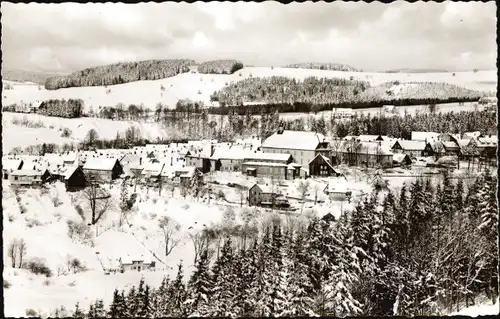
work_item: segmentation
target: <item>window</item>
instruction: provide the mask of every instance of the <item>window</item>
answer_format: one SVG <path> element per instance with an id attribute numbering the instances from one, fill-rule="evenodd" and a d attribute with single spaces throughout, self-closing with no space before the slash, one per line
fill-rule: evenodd
<path id="1" fill-rule="evenodd" d="M 17 181 L 18 180 L 18 176 L 16 176 L 13 178 Z"/>
<path id="2" fill-rule="evenodd" d="M 304 154 L 304 152 L 302 150 L 301 153 L 302 157 Z"/>

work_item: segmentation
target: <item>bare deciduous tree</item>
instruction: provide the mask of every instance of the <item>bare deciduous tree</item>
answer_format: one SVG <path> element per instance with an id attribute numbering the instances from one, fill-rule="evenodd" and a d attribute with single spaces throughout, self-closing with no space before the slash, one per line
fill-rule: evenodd
<path id="1" fill-rule="evenodd" d="M 307 180 L 302 180 L 304 181 L 300 181 L 298 187 L 299 194 L 302 201 L 302 205 L 301 212 L 302 213 L 305 202 L 305 199 L 307 195 L 310 185 L 309 181 Z"/>
<path id="2" fill-rule="evenodd" d="M 27 245 L 24 239 L 20 239 L 18 242 L 18 248 L 19 256 L 18 254 L 19 260 L 19 268 L 22 268 L 23 266 L 23 260 L 26 255 L 27 251 Z"/>
<path id="3" fill-rule="evenodd" d="M 108 209 L 110 205 L 110 196 L 104 189 L 100 187 L 99 183 L 99 179 L 96 174 L 91 174 L 88 178 L 88 187 L 83 191 L 84 197 L 88 200 L 91 210 L 92 216 L 91 220 L 91 224 L 94 225 L 98 222 Z"/>
<path id="4" fill-rule="evenodd" d="M 159 221 L 159 227 L 163 234 L 165 245 L 165 257 L 168 257 L 172 251 L 179 243 L 181 239 L 176 235 L 180 229 L 180 225 L 168 216 L 163 216 Z"/>
<path id="5" fill-rule="evenodd" d="M 204 229 L 200 231 L 188 234 L 193 243 L 195 252 L 194 261 L 194 265 L 200 257 L 202 252 L 206 250 L 208 253 L 208 259 L 210 260 L 213 256 L 215 252 L 213 248 L 210 247 L 217 238 L 218 234 L 217 230 L 213 229 Z"/>
<path id="6" fill-rule="evenodd" d="M 8 247 L 8 256 L 10 257 L 12 265 L 13 268 L 17 267 L 16 266 L 17 257 L 18 247 L 19 244 L 17 239 L 13 239 L 10 243 Z"/>

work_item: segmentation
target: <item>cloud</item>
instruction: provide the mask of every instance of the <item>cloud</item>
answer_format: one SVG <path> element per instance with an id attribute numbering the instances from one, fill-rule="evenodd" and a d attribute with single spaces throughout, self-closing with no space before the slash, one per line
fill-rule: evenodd
<path id="1" fill-rule="evenodd" d="M 396 68 L 495 68 L 497 54 L 496 37 L 496 4 L 476 2 L 415 3 L 397 2 L 392 4 L 355 2 L 315 3 L 309 2 L 284 5 L 277 2 L 253 3 L 212 2 L 193 4 L 182 3 L 100 4 L 78 4 L 74 3 L 54 4 L 20 4 L 2 3 L 2 46 L 4 65 L 23 69 L 68 72 L 92 66 L 125 61 L 166 58 L 189 58 L 200 62 L 213 59 L 236 58 L 253 65 L 278 65 L 306 61 L 344 63 L 370 70 Z"/>

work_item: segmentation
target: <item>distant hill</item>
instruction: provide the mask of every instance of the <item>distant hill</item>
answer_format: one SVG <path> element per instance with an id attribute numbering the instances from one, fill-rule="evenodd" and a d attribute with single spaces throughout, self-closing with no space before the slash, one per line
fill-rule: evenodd
<path id="1" fill-rule="evenodd" d="M 193 60 L 181 59 L 172 59 L 170 60 L 150 60 L 135 62 L 118 63 L 114 64 L 89 68 L 75 72 L 66 76 L 59 76 L 48 78 L 45 83 L 45 88 L 49 90 L 54 90 L 64 88 L 92 86 L 100 86 L 113 85 L 145 80 L 157 80 L 172 77 L 176 75 L 190 71 L 190 65 L 196 64 Z"/>
<path id="2" fill-rule="evenodd" d="M 288 68 L 292 68 L 313 69 L 327 70 L 334 71 L 358 72 L 362 70 L 360 70 L 348 65 L 343 64 L 329 63 L 304 62 L 304 63 L 290 64 L 283 67 Z"/>
<path id="3" fill-rule="evenodd" d="M 453 72 L 453 71 L 441 69 L 408 69 L 404 68 L 406 69 L 396 69 L 383 71 L 386 73 L 442 73 Z"/>
<path id="4" fill-rule="evenodd" d="M 50 73 L 38 72 L 28 71 L 17 69 L 10 68 L 6 67 L 2 67 L 1 73 L 2 75 L 2 79 L 5 80 L 19 82 L 31 82 L 43 85 L 48 78 L 57 76 L 61 76 L 61 74 Z"/>

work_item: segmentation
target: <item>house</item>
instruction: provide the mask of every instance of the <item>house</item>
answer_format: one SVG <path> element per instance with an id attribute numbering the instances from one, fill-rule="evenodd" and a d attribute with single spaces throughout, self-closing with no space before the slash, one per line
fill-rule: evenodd
<path id="1" fill-rule="evenodd" d="M 9 180 L 12 185 L 25 186 L 34 186 L 42 184 L 42 176 L 46 173 L 40 170 L 24 169 L 20 170 L 12 171 L 9 176 Z"/>
<path id="2" fill-rule="evenodd" d="M 292 157 L 290 154 L 278 153 L 271 153 L 255 152 L 246 156 L 242 165 L 242 172 L 250 176 L 259 177 L 273 177 L 277 179 L 291 179 L 295 178 L 296 172 L 296 167 L 293 166 L 289 167 L 289 165 L 292 161 Z"/>
<path id="3" fill-rule="evenodd" d="M 123 172 L 123 168 L 119 161 L 115 158 L 111 157 L 88 157 L 83 167 L 83 171 L 87 179 L 91 179 L 96 178 L 102 181 L 106 182 L 110 182 L 118 178 Z"/>
<path id="4" fill-rule="evenodd" d="M 24 163 L 22 159 L 10 159 L 4 158 L 1 163 L 2 167 L 2 171 L 3 179 L 7 180 L 8 178 L 9 180 L 9 174 L 10 174 L 14 171 L 20 170 L 22 167 Z"/>
<path id="5" fill-rule="evenodd" d="M 484 105 L 484 109 L 488 111 L 488 110 L 492 111 L 496 111 L 498 102 L 498 98 L 495 96 L 485 96 L 480 99 L 478 103 L 481 105 Z"/>
<path id="6" fill-rule="evenodd" d="M 449 156 L 455 155 L 460 156 L 461 152 L 460 147 L 457 141 L 453 138 L 453 141 L 441 141 L 442 148 L 444 153 L 444 155 Z"/>
<path id="7" fill-rule="evenodd" d="M 250 206 L 271 206 L 280 204 L 284 204 L 287 202 L 283 200 L 281 195 L 274 189 L 266 184 L 267 185 L 263 185 L 255 184 L 249 188 L 249 192 L 247 200 L 248 200 Z"/>
<path id="8" fill-rule="evenodd" d="M 149 270 L 155 267 L 155 262 L 153 261 L 149 258 L 142 255 L 140 256 L 136 256 L 132 257 L 129 255 L 119 258 L 120 271 L 123 273 L 123 272 L 128 271 L 140 271 Z"/>
<path id="9" fill-rule="evenodd" d="M 74 165 L 75 166 L 71 166 L 67 167 L 64 173 L 63 177 L 63 181 L 65 185 L 67 191 L 76 191 L 85 188 L 87 183 L 85 175 L 81 167 Z"/>
<path id="10" fill-rule="evenodd" d="M 491 135 L 484 137 L 480 137 L 476 139 L 474 139 L 476 145 L 479 153 L 481 157 L 488 158 L 496 158 L 497 153 L 498 137 L 493 135 Z"/>
<path id="11" fill-rule="evenodd" d="M 404 153 L 397 153 L 393 154 L 393 166 L 396 167 L 401 167 L 410 166 L 412 163 L 412 161 L 409 155 Z"/>
<path id="12" fill-rule="evenodd" d="M 350 199 L 352 195 L 353 191 L 353 190 L 348 187 L 349 186 L 346 180 L 344 179 L 337 179 L 329 182 L 326 186 L 323 191 L 325 194 L 329 196 L 330 200 L 339 201 L 351 200 Z"/>
<path id="13" fill-rule="evenodd" d="M 364 165 L 368 167 L 377 167 L 379 166 L 385 168 L 392 167 L 393 161 L 392 162 L 393 153 L 389 150 L 387 146 L 380 141 L 378 142 L 362 142 L 353 139 L 344 141 L 342 144 L 339 152 L 342 157 L 342 162 L 347 163 L 350 165 L 359 166 Z"/>
<path id="14" fill-rule="evenodd" d="M 354 116 L 354 112 L 352 108 L 333 108 L 332 111 L 332 118 L 337 119 L 346 119 L 351 118 Z"/>
<path id="15" fill-rule="evenodd" d="M 189 166 L 187 167 L 181 167 L 175 168 L 174 173 L 173 181 L 184 186 L 189 186 L 195 177 L 196 178 L 203 176 L 202 172 L 197 168 L 193 166 Z"/>
<path id="16" fill-rule="evenodd" d="M 329 155 L 328 143 L 322 134 L 314 132 L 298 131 L 284 130 L 281 128 L 269 137 L 262 143 L 261 150 L 265 153 L 281 153 L 292 155 L 293 161 L 294 162 L 303 166 L 307 166 L 319 153 L 323 154 L 327 156 Z"/>
<path id="17" fill-rule="evenodd" d="M 210 158 L 210 167 L 211 171 L 216 171 L 216 170 L 233 172 L 237 171 L 241 171 L 241 165 L 244 159 L 251 151 L 239 145 L 224 145 L 216 148 L 213 154 Z"/>
<path id="18" fill-rule="evenodd" d="M 319 176 L 323 177 L 332 176 L 339 176 L 340 174 L 335 169 L 332 165 L 331 160 L 327 157 L 321 154 L 318 154 L 309 164 L 309 175 L 312 176 Z"/>
<path id="19" fill-rule="evenodd" d="M 407 154 L 411 157 L 409 158 L 414 158 L 422 156 L 424 156 L 425 151 L 427 143 L 425 141 L 421 141 L 415 140 L 417 141 L 409 140 L 399 140 L 394 143 L 394 144 L 391 149 L 393 153 L 402 153 Z"/>
<path id="20" fill-rule="evenodd" d="M 194 166 L 198 168 L 202 173 L 210 172 L 211 164 L 210 157 L 212 156 L 214 148 L 213 145 L 207 145 L 205 148 L 198 151 L 189 151 L 186 155 L 186 166 Z"/>
<path id="21" fill-rule="evenodd" d="M 158 180 L 165 165 L 165 163 L 151 162 L 146 162 L 148 163 L 144 163 L 143 168 L 141 172 L 141 174 L 144 178 L 148 179 L 153 182 Z"/>

